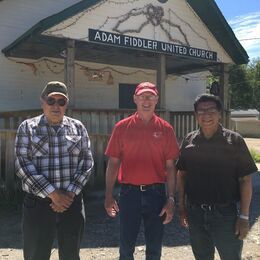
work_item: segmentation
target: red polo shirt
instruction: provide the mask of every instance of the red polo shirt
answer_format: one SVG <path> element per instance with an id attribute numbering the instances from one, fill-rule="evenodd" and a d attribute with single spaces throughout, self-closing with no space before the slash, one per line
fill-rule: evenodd
<path id="1" fill-rule="evenodd" d="M 137 185 L 145 184 L 162 183 L 166 183 L 166 171 L 165 166 L 167 160 L 171 159 L 176 160 L 179 154 L 179 149 L 173 128 L 169 123 L 154 114 L 152 118 L 147 125 L 138 117 L 137 112 L 134 115 L 122 120 L 116 124 L 108 144 L 105 154 L 110 157 L 120 158 L 121 162 L 118 177 L 118 181 L 121 183 L 125 183 Z"/>

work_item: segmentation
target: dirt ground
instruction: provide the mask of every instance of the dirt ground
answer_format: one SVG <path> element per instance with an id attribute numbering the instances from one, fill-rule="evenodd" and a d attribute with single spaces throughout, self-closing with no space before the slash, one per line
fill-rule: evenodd
<path id="1" fill-rule="evenodd" d="M 98 192 L 88 197 L 86 203 L 86 228 L 81 249 L 81 260 L 107 260 L 118 259 L 119 223 L 118 218 L 112 219 L 107 216 L 103 207 L 103 192 Z M 0 209 L 0 260 L 23 260 L 22 253 L 21 217 L 21 211 L 18 209 L 7 210 Z M 166 226 L 165 231 L 162 254 L 162 260 L 189 260 L 194 259 L 189 242 L 188 231 L 180 227 L 179 222 L 178 215 L 176 214 L 173 221 Z M 251 205 L 251 230 L 244 242 L 243 257 L 244 260 L 260 260 L 260 174 L 256 172 L 253 176 L 254 193 Z M 135 259 L 140 260 L 145 258 L 144 236 L 142 229 L 138 238 L 135 253 Z M 248 146 L 260 152 L 260 139 L 245 139 Z M 53 248 L 51 260 L 58 260 L 57 248 Z M 216 252 L 216 259 L 220 259 L 219 258 Z M 260 164 L 258 166 L 260 171 Z"/>

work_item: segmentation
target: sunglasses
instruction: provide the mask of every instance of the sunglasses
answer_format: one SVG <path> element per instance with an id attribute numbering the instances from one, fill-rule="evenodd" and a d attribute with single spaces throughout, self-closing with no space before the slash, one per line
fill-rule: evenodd
<path id="1" fill-rule="evenodd" d="M 56 99 L 51 97 L 47 97 L 49 98 L 45 99 L 46 103 L 50 106 L 52 106 L 56 104 L 60 106 L 65 106 L 67 102 L 67 100 L 62 98 L 60 99 Z"/>

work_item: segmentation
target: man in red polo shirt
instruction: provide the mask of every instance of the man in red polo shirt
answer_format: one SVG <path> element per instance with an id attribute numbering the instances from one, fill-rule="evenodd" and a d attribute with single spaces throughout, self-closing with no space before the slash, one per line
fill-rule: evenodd
<path id="1" fill-rule="evenodd" d="M 155 107 L 158 102 L 158 91 L 155 85 L 149 82 L 144 82 L 139 84 L 136 88 L 134 96 L 134 101 L 137 107 L 136 113 L 128 118 L 122 120 L 116 124 L 105 153 L 109 158 L 106 174 L 106 185 L 105 208 L 109 216 L 114 217 L 119 213 L 120 219 L 120 259 L 134 259 L 133 255 L 135 248 L 135 244 L 142 220 L 144 225 L 146 245 L 146 259 L 160 259 L 161 253 L 164 224 L 168 223 L 172 220 L 174 211 L 174 201 L 176 170 L 174 160 L 179 156 L 179 150 L 174 131 L 172 126 L 154 113 Z M 113 190 L 117 177 L 121 186 L 119 204 L 113 197 Z"/>

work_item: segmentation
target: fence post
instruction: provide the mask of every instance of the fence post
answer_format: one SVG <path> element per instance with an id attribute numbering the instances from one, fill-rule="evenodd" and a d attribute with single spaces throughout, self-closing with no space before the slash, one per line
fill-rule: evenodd
<path id="1" fill-rule="evenodd" d="M 5 174 L 6 190 L 8 199 L 12 199 L 14 195 L 15 191 L 15 176 L 14 157 L 14 141 L 15 143 L 14 133 L 10 132 L 7 132 L 6 135 L 5 157 L 6 158 L 5 165 Z"/>

